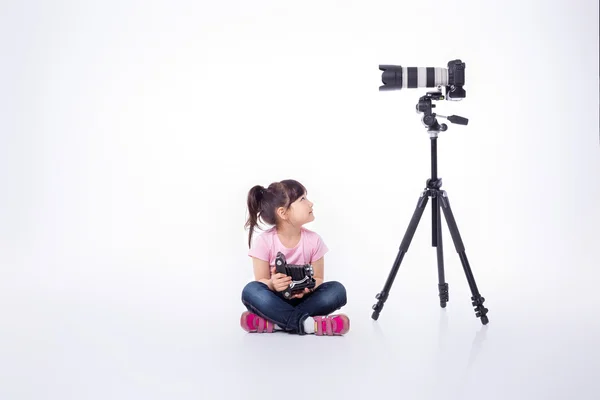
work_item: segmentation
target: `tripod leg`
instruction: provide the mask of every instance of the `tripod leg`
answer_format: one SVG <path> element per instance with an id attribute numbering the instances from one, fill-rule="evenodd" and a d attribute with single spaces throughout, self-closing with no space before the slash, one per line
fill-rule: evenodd
<path id="1" fill-rule="evenodd" d="M 374 311 L 372 315 L 373 320 L 377 320 L 387 298 L 396 275 L 404 256 L 408 250 L 413 237 L 423 213 L 428 201 L 428 191 L 426 190 L 421 195 L 418 201 L 417 205 L 403 239 L 401 243 L 399 251 L 384 286 L 383 290 L 376 295 L 377 303 L 372 308 Z"/>
<path id="2" fill-rule="evenodd" d="M 438 198 L 439 194 L 432 199 L 432 209 L 438 211 L 433 214 L 434 225 L 433 230 L 434 237 L 433 246 L 437 248 L 438 274 L 438 286 L 440 301 L 440 307 L 445 308 L 449 298 L 449 294 L 448 285 L 445 281 L 442 237 L 441 212 L 441 202 Z"/>
<path id="3" fill-rule="evenodd" d="M 483 306 L 485 299 L 480 295 L 465 252 L 465 248 L 463 243 L 454 217 L 450 205 L 448 197 L 445 191 L 441 191 L 440 201 L 456 250 L 459 255 L 461 262 L 469 284 L 472 295 L 472 304 L 475 308 L 476 317 L 481 318 L 482 324 L 486 325 L 489 321 L 487 315 L 488 309 Z"/>

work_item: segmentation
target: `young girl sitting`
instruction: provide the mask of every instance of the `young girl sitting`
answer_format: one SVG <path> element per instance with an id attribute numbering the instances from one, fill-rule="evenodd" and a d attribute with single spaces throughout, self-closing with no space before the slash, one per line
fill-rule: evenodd
<path id="1" fill-rule="evenodd" d="M 342 335 L 349 331 L 349 319 L 345 314 L 328 315 L 346 304 L 347 300 L 345 287 L 337 281 L 324 281 L 324 255 L 329 250 L 318 234 L 303 227 L 303 225 L 313 221 L 313 203 L 308 200 L 306 188 L 294 179 L 271 183 L 267 189 L 259 185 L 251 188 L 248 194 L 247 203 L 249 215 L 244 228 L 249 228 L 248 244 L 250 248 L 248 255 L 252 257 L 255 280 L 247 284 L 242 291 L 242 302 L 248 310 L 241 315 L 241 327 L 248 332 L 262 333 L 280 330 L 295 334 Z M 283 254 L 288 264 L 297 265 L 312 264 L 315 287 L 293 295 L 288 299 L 281 294 L 290 284 L 291 278 L 275 271 L 275 259 L 279 251 Z M 252 236 L 259 219 L 273 227 L 260 234 L 252 245 Z"/>

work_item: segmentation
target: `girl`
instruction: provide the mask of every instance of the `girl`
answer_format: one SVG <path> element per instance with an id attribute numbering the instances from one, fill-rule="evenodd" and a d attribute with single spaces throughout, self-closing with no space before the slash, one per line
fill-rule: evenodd
<path id="1" fill-rule="evenodd" d="M 241 314 L 241 327 L 248 332 L 264 333 L 279 330 L 302 335 L 306 334 L 327 335 L 344 335 L 349 329 L 349 319 L 345 314 L 327 315 L 347 304 L 345 287 L 337 281 L 324 282 L 324 254 L 329 250 L 318 234 L 302 226 L 314 220 L 313 203 L 308 200 L 305 186 L 294 180 L 285 180 L 272 183 L 266 188 L 258 185 L 251 188 L 248 194 L 247 203 L 249 215 L 244 228 L 249 228 L 248 244 L 250 249 L 248 255 L 252 257 L 255 280 L 247 284 L 242 291 L 242 302 L 248 310 Z M 281 294 L 289 285 L 291 278 L 282 273 L 275 273 L 275 259 L 279 250 L 285 256 L 287 263 L 297 265 L 312 264 L 316 284 L 312 290 L 307 289 L 287 299 Z M 258 236 L 252 246 L 252 237 L 259 218 L 264 222 L 274 226 Z"/>

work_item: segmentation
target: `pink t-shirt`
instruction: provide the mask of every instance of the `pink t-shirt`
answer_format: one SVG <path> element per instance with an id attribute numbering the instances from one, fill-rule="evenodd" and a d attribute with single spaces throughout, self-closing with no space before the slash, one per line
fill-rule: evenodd
<path id="1" fill-rule="evenodd" d="M 275 261 L 278 251 L 281 251 L 285 257 L 288 264 L 300 265 L 311 264 L 319 259 L 328 252 L 328 248 L 318 234 L 303 227 L 301 229 L 301 238 L 297 245 L 293 248 L 284 247 L 277 234 L 275 226 L 263 232 L 257 237 L 248 253 L 249 257 L 254 257 L 269 262 L 269 265 L 275 265 Z"/>

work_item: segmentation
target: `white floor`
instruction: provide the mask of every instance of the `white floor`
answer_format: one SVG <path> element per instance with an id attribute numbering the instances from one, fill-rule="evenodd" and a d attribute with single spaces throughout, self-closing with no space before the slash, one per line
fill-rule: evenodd
<path id="1" fill-rule="evenodd" d="M 19 287 L 15 276 L 13 293 L 3 298 L 0 350 L 0 399 L 226 399 L 301 398 L 332 399 L 339 395 L 346 398 L 475 399 L 594 399 L 600 361 L 600 325 L 593 302 L 580 302 L 576 292 L 550 290 L 543 294 L 533 280 L 529 295 L 526 281 L 516 285 L 479 285 L 489 311 L 490 324 L 483 326 L 471 310 L 467 283 L 449 270 L 450 302 L 444 311 L 437 306 L 436 282 L 419 278 L 408 261 L 400 273 L 378 321 L 372 321 L 370 308 L 380 285 L 374 277 L 363 282 L 348 281 L 349 304 L 342 310 L 351 316 L 351 331 L 344 337 L 295 336 L 284 333 L 247 335 L 239 326 L 239 316 L 243 308 L 235 295 L 200 290 L 192 283 L 183 285 L 183 276 L 164 283 L 135 282 L 133 278 L 98 291 L 91 285 L 77 293 L 56 283 L 36 287 L 30 282 Z M 523 287 L 523 293 L 517 293 L 516 286 Z M 593 297 L 587 292 L 580 299 Z M 449 261 L 448 269 L 457 267 Z"/>

